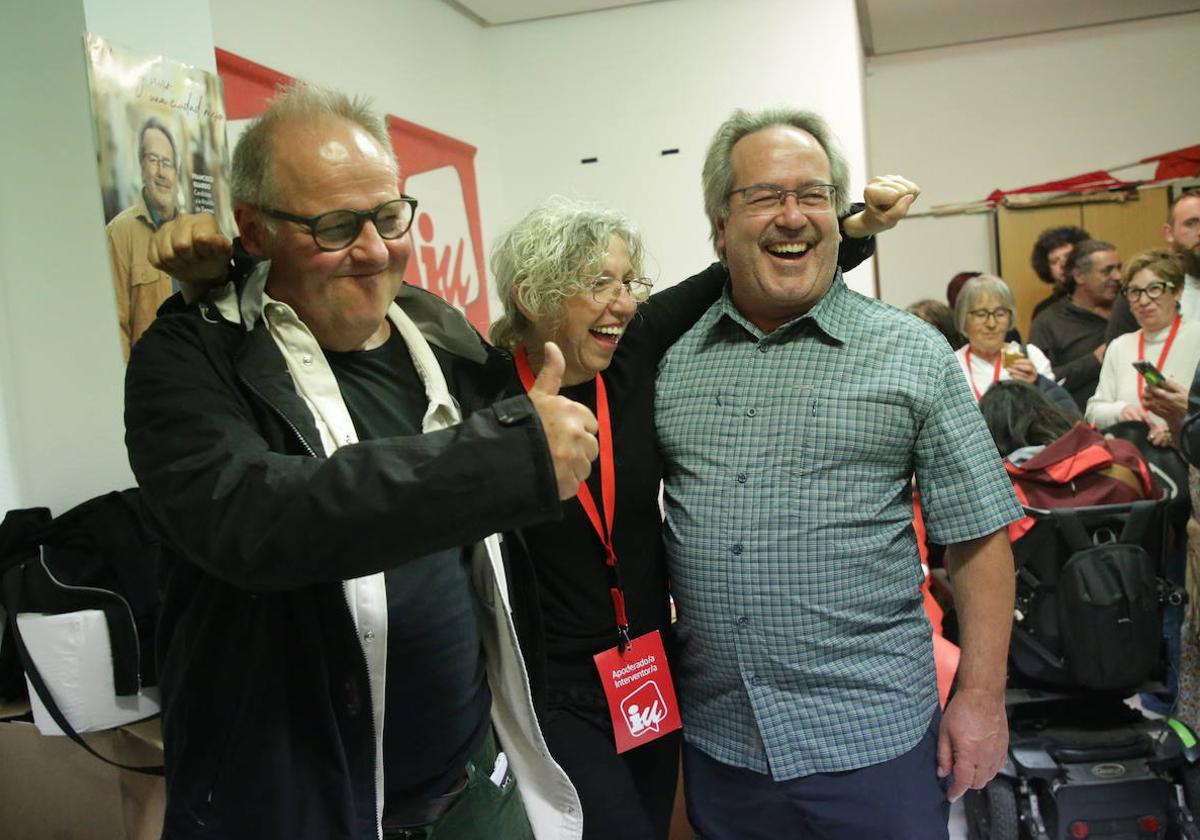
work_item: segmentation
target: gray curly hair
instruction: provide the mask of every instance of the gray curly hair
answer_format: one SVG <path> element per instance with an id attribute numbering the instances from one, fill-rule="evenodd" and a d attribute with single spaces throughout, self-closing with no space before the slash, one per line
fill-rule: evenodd
<path id="1" fill-rule="evenodd" d="M 393 167 L 398 172 L 384 121 L 372 110 L 368 99 L 298 82 L 282 86 L 263 112 L 253 120 L 239 139 L 233 154 L 231 177 L 232 201 L 258 207 L 277 205 L 282 202 L 275 181 L 273 161 L 275 152 L 273 139 L 280 126 L 289 123 L 310 123 L 332 118 L 346 120 L 364 130 L 380 143 Z"/>
<path id="2" fill-rule="evenodd" d="M 518 301 L 540 321 L 546 320 L 555 328 L 563 317 L 565 299 L 590 288 L 600 275 L 601 265 L 608 253 L 611 237 L 616 236 L 626 244 L 634 273 L 642 274 L 644 248 L 640 234 L 630 220 L 618 211 L 561 197 L 553 197 L 499 237 L 493 246 L 490 264 L 504 313 L 491 325 L 490 338 L 494 345 L 512 349 L 533 334 L 534 324 L 517 306 Z"/>
<path id="3" fill-rule="evenodd" d="M 777 125 L 798 128 L 813 136 L 825 152 L 829 162 L 831 180 L 836 189 L 835 201 L 838 217 L 844 216 L 849 207 L 849 168 L 847 162 L 834 141 L 833 134 L 824 120 L 814 112 L 782 106 L 754 112 L 738 109 L 718 129 L 709 146 L 702 171 L 702 183 L 705 212 L 710 224 L 710 237 L 720 259 L 724 262 L 724 254 L 717 244 L 718 238 L 717 219 L 724 220 L 729 217 L 729 194 L 735 185 L 735 174 L 730 158 L 734 145 L 749 134 Z"/>

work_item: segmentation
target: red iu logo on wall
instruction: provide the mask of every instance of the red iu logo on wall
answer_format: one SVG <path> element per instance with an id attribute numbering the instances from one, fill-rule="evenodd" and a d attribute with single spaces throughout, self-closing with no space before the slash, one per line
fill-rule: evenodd
<path id="1" fill-rule="evenodd" d="M 413 229 L 413 256 L 408 267 L 406 280 L 441 296 L 461 310 L 476 328 L 486 335 L 489 319 L 489 309 L 474 165 L 475 147 L 395 117 L 388 117 L 389 130 L 401 169 L 404 192 L 418 199 L 419 205 Z"/>
<path id="2" fill-rule="evenodd" d="M 482 334 L 486 335 L 490 318 L 474 162 L 476 147 L 394 116 L 387 117 L 387 127 L 400 168 L 402 190 L 419 200 L 417 216 L 411 232 L 413 251 L 404 277 L 409 283 L 431 291 L 455 305 Z M 293 81 L 290 77 L 218 48 L 216 52 L 218 72 L 224 84 L 230 147 L 244 122 L 260 113 L 279 85 Z"/>

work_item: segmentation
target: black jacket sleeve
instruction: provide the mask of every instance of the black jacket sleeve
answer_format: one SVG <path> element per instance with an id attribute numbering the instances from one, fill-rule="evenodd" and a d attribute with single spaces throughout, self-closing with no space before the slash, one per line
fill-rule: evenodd
<path id="1" fill-rule="evenodd" d="M 159 318 L 136 346 L 126 375 L 126 439 L 131 465 L 142 491 L 151 523 L 175 552 L 223 581 L 248 590 L 280 590 L 368 575 L 443 548 L 473 543 L 490 533 L 555 518 L 560 512 L 554 473 L 537 415 L 526 396 L 514 397 L 474 414 L 455 427 L 423 435 L 375 440 L 342 447 L 325 459 L 311 423 L 279 357 L 280 394 L 291 391 L 300 411 L 279 410 L 231 361 L 247 340 L 241 325 L 205 322 L 197 312 Z M 223 330 L 217 346 L 200 335 Z"/>
<path id="2" fill-rule="evenodd" d="M 842 236 L 838 256 L 838 265 L 844 271 L 848 271 L 856 267 L 876 252 L 876 240 L 874 236 L 870 236 L 860 239 L 848 237 L 842 228 L 845 216 L 838 220 Z M 856 203 L 851 205 L 847 216 L 860 212 L 865 208 L 865 204 Z"/>

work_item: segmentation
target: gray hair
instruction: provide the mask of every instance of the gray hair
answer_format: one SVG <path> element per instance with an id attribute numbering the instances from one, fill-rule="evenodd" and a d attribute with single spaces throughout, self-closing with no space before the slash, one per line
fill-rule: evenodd
<path id="1" fill-rule="evenodd" d="M 1010 323 L 1015 322 L 1017 315 L 1015 298 L 1009 285 L 997 275 L 982 274 L 969 280 L 962 288 L 956 301 L 955 312 L 955 326 L 963 336 L 967 335 L 965 327 L 969 312 L 977 307 L 980 300 L 986 296 L 993 296 L 999 299 L 1001 306 L 1010 311 Z"/>
<path id="2" fill-rule="evenodd" d="M 145 152 L 145 135 L 148 130 L 156 130 L 164 134 L 170 145 L 172 150 L 173 162 L 178 164 L 178 153 L 173 135 L 159 118 L 151 116 L 141 126 L 138 137 L 138 158 L 139 162 L 144 158 Z"/>
<path id="3" fill-rule="evenodd" d="M 490 338 L 496 346 L 513 348 L 532 334 L 535 324 L 519 310 L 517 300 L 540 321 L 544 319 L 556 326 L 564 314 L 564 303 L 567 298 L 590 288 L 598 277 L 612 237 L 618 236 L 627 246 L 633 271 L 642 273 L 644 249 L 640 234 L 624 214 L 614 210 L 561 197 L 553 197 L 499 237 L 493 246 L 490 264 L 504 313 L 491 325 Z"/>
<path id="4" fill-rule="evenodd" d="M 384 121 L 371 109 L 369 100 L 299 82 L 281 87 L 264 112 L 253 120 L 239 139 L 233 155 L 231 179 L 232 201 L 258 207 L 280 204 L 274 170 L 274 137 L 279 128 L 288 123 L 317 123 L 325 120 L 338 119 L 348 121 L 370 134 L 388 154 L 388 160 L 396 167 Z"/>
<path id="5" fill-rule="evenodd" d="M 786 107 L 775 107 L 756 112 L 737 110 L 719 127 L 708 148 L 702 172 L 702 184 L 705 212 L 710 224 L 710 237 L 720 258 L 724 261 L 724 255 L 717 246 L 718 234 L 717 219 L 726 220 L 729 214 L 729 195 L 735 184 L 735 175 L 730 158 L 734 144 L 748 135 L 773 126 L 790 126 L 804 131 L 813 136 L 824 151 L 829 161 L 831 179 L 836 189 L 835 199 L 838 216 L 844 215 L 849 206 L 849 166 L 834 141 L 833 134 L 824 120 L 814 112 Z"/>

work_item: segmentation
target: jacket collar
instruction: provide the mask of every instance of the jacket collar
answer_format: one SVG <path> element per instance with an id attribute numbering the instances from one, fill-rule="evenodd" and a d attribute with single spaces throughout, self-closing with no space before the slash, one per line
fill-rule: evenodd
<path id="1" fill-rule="evenodd" d="M 247 276 L 239 292 L 230 284 L 214 302 L 225 319 L 241 323 L 249 335 L 239 362 L 239 374 L 286 418 L 309 448 L 328 455 L 340 446 L 357 442 L 357 432 L 339 391 L 335 377 L 314 337 L 289 305 L 272 299 L 265 290 L 271 263 L 262 260 Z M 429 344 L 436 335 L 440 346 L 481 363 L 487 360 L 486 349 L 462 316 L 438 298 L 406 285 L 388 309 L 386 317 L 405 343 L 424 386 L 428 402 L 422 425 L 424 432 L 448 427 L 461 421 L 461 413 Z"/>

